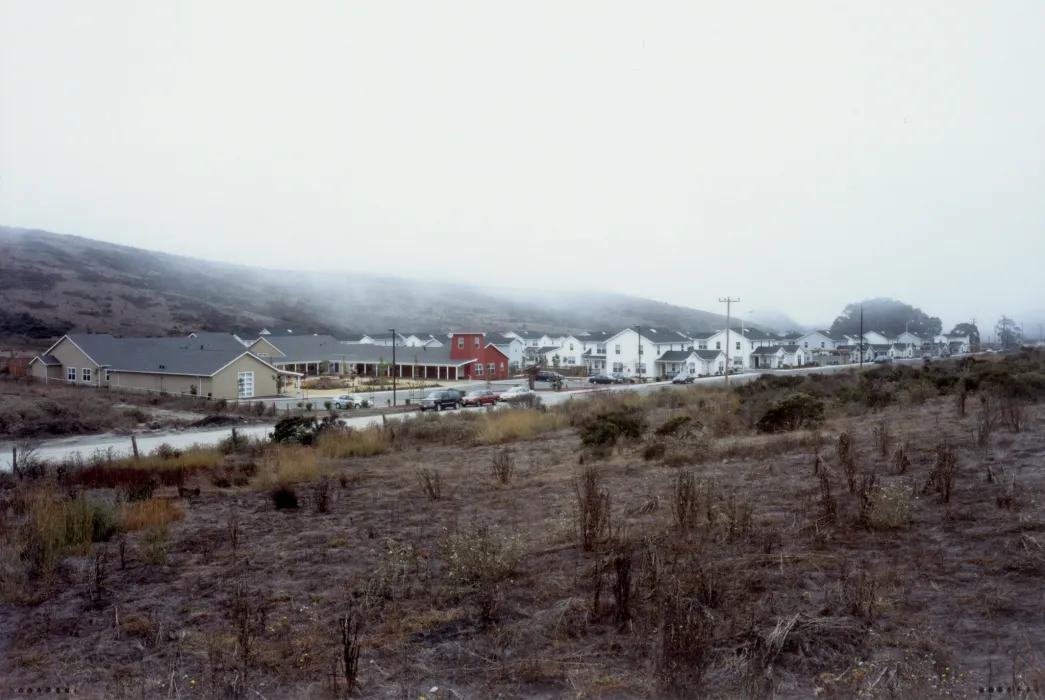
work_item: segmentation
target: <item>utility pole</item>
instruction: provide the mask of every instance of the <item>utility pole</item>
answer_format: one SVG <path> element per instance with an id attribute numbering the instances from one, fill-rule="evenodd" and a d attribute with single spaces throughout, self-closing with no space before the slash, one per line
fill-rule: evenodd
<path id="1" fill-rule="evenodd" d="M 730 334 L 731 312 L 731 307 L 732 303 L 739 303 L 740 299 L 727 297 L 725 298 L 720 298 L 718 302 L 727 304 L 727 317 L 726 340 L 726 353 L 725 386 L 728 390 L 729 382 L 729 376 L 731 368 L 730 361 Z"/>
<path id="2" fill-rule="evenodd" d="M 637 326 L 638 338 L 638 357 L 637 366 L 639 377 L 639 383 L 642 384 L 642 345 L 641 326 Z"/>
<path id="3" fill-rule="evenodd" d="M 861 370 L 864 360 L 864 321 L 863 308 L 861 303 L 860 312 L 860 336 L 858 345 L 860 365 Z"/>
<path id="4" fill-rule="evenodd" d="M 392 335 L 392 339 L 393 343 L 392 348 L 392 375 L 393 395 L 392 406 L 396 407 L 396 352 L 397 338 L 395 329 L 389 329 Z"/>

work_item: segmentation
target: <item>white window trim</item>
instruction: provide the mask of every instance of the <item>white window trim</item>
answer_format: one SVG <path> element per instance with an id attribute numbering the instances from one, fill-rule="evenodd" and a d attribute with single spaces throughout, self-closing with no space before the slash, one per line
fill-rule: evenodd
<path id="1" fill-rule="evenodd" d="M 464 338 L 462 337 L 458 337 L 458 348 L 463 350 L 464 346 Z"/>
<path id="2" fill-rule="evenodd" d="M 83 383 L 87 383 L 88 384 L 92 383 L 93 373 L 91 368 L 82 368 L 81 375 Z"/>
<path id="3" fill-rule="evenodd" d="M 77 368 L 73 367 L 67 367 L 67 381 L 73 382 L 73 383 L 77 382 Z"/>
<path id="4" fill-rule="evenodd" d="M 482 363 L 476 363 L 475 368 L 475 376 L 484 376 L 483 367 Z"/>

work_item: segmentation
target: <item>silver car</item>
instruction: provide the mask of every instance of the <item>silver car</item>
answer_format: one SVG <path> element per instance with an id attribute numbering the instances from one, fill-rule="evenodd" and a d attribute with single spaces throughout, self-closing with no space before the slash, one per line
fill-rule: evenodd
<path id="1" fill-rule="evenodd" d="M 368 400 L 358 395 L 352 394 L 346 394 L 335 397 L 333 401 L 333 407 L 336 409 L 355 409 L 367 407 L 370 404 Z"/>

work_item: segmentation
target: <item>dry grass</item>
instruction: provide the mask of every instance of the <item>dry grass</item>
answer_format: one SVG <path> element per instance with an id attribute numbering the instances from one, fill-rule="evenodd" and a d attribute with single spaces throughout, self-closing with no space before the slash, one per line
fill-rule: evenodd
<path id="1" fill-rule="evenodd" d="M 708 417 L 729 398 L 694 394 L 644 400 L 647 424 L 656 427 L 676 415 L 692 415 L 702 423 L 690 436 L 662 436 L 671 449 L 693 454 L 699 441 L 706 456 L 683 471 L 643 459 L 644 442 L 624 442 L 591 468 L 576 430 L 553 431 L 511 445 L 515 476 L 498 484 L 502 448 L 476 446 L 473 431 L 487 414 L 424 420 L 394 435 L 393 450 L 332 465 L 313 449 L 313 469 L 367 474 L 364 480 L 327 480 L 333 508 L 303 507 L 277 515 L 268 493 L 224 488 L 181 501 L 187 518 L 165 532 L 161 525 L 126 537 L 126 567 L 111 567 L 87 609 L 80 565 L 68 581 L 62 563 L 53 568 L 54 585 L 41 594 L 41 578 L 17 580 L 46 605 L 7 605 L 0 627 L 0 675 L 23 686 L 52 684 L 57 653 L 62 674 L 85 695 L 237 697 L 343 697 L 350 683 L 359 697 L 840 698 L 968 697 L 988 683 L 1018 686 L 1032 679 L 1036 649 L 1045 648 L 1045 614 L 1036 597 L 1044 567 L 1045 436 L 1030 430 L 998 436 L 988 455 L 974 448 L 975 397 L 966 420 L 954 415 L 950 395 L 914 407 L 897 400 L 870 420 L 844 420 L 835 412 L 820 433 L 757 436 L 747 427 L 717 439 Z M 290 448 L 255 457 L 268 481 L 311 476 L 301 451 Z M 0 492 L 4 534 L 23 531 L 20 487 Z M 852 494 L 834 444 L 844 431 L 859 462 Z M 884 418 L 898 430 L 884 458 L 873 428 Z M 439 479 L 440 499 L 427 497 L 418 466 Z M 580 426 L 590 414 L 579 405 L 560 413 Z M 126 662 L 96 664 L 97 649 Z M 983 481 L 984 458 L 994 467 L 996 482 Z M 928 482 L 930 497 L 913 496 Z M 822 469 L 810 470 L 818 451 Z"/>
<path id="2" fill-rule="evenodd" d="M 251 481 L 251 485 L 257 490 L 267 490 L 280 485 L 314 481 L 321 476 L 318 460 L 317 451 L 309 447 L 297 446 L 273 446 L 264 453 L 262 462 L 256 476 Z"/>
<path id="3" fill-rule="evenodd" d="M 351 457 L 370 457 L 384 453 L 392 448 L 391 439 L 389 433 L 385 428 L 379 425 L 373 425 L 360 429 L 351 429 L 343 431 L 329 431 L 321 434 L 316 449 L 320 456 L 329 459 L 339 459 Z"/>
<path id="4" fill-rule="evenodd" d="M 568 415 L 563 411 L 544 411 L 524 409 L 506 409 L 486 413 L 477 420 L 476 439 L 478 444 L 493 445 L 529 439 L 542 434 L 562 429 L 568 425 Z"/>
<path id="5" fill-rule="evenodd" d="M 185 519 L 185 510 L 181 505 L 164 498 L 154 498 L 146 500 L 131 502 L 124 507 L 120 515 L 120 523 L 124 530 L 130 531 L 154 528 L 166 528 L 170 523 Z"/>

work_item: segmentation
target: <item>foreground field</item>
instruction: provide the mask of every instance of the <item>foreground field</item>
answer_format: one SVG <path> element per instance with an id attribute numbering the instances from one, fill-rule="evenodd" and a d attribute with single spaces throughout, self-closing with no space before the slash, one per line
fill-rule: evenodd
<path id="1" fill-rule="evenodd" d="M 2 493 L 0 689 L 71 686 L 84 697 L 328 698 L 353 697 L 439 698 L 834 697 L 910 698 L 1039 696 L 1043 688 L 1038 652 L 1045 648 L 1045 471 L 1045 443 L 1039 406 L 1041 357 L 1014 363 L 935 370 L 885 368 L 870 375 L 763 381 L 735 393 L 690 389 L 583 402 L 551 411 L 521 409 L 409 422 L 402 426 L 319 434 L 312 446 L 229 444 L 222 451 L 157 455 L 141 462 L 83 464 L 11 478 Z"/>

